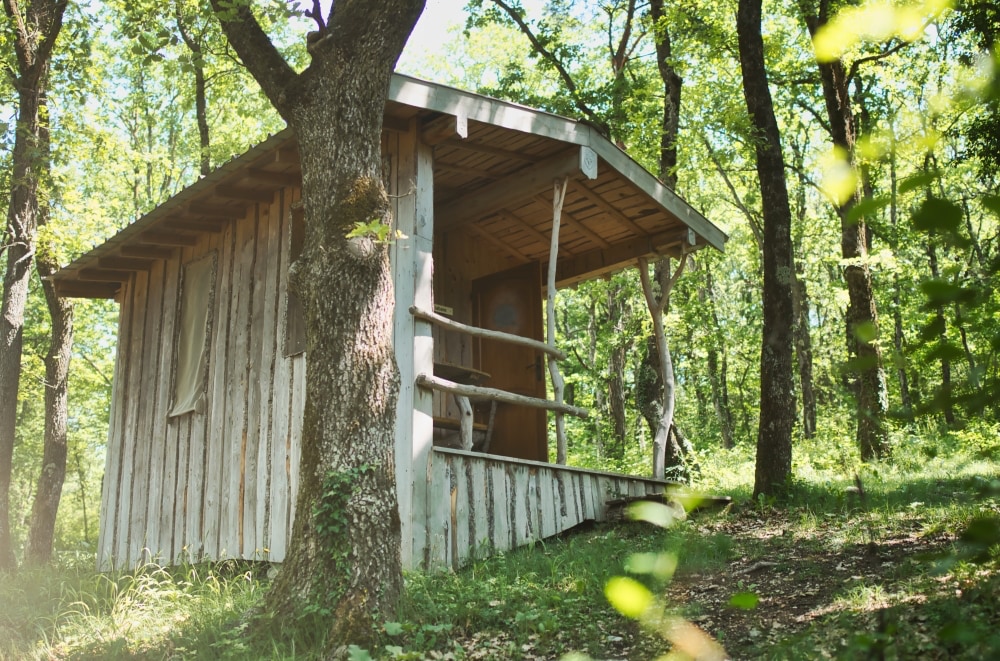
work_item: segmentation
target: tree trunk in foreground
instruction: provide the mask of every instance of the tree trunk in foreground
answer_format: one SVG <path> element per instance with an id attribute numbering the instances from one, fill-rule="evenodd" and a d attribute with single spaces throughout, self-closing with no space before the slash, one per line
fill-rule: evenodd
<path id="1" fill-rule="evenodd" d="M 369 644 L 377 626 L 393 616 L 402 587 L 399 520 L 394 477 L 394 426 L 398 379 L 391 342 L 393 296 L 387 246 L 366 238 L 346 239 L 355 222 L 390 221 L 388 199 L 382 180 L 381 125 L 391 74 L 407 38 L 423 8 L 423 0 L 337 0 L 327 17 L 313 16 L 320 28 L 309 35 L 310 66 L 297 75 L 273 46 L 247 5 L 211 0 L 230 43 L 297 136 L 301 161 L 305 220 L 305 249 L 291 269 L 291 282 L 304 307 L 308 363 L 299 493 L 288 556 L 265 601 L 279 622 L 296 622 L 310 612 L 324 619 L 318 625 L 328 628 L 328 654 L 343 657 L 346 643 Z"/>
<path id="2" fill-rule="evenodd" d="M 33 0 L 24 8 L 18 0 L 4 0 L 4 8 L 17 59 L 17 74 L 13 82 L 18 95 L 17 129 L 12 157 L 12 182 L 3 247 L 6 251 L 6 265 L 0 314 L 0 571 L 16 569 L 9 518 L 9 501 L 23 339 L 23 321 L 32 261 L 34 257 L 40 186 L 38 160 L 40 131 L 47 118 L 42 116 L 50 60 L 55 41 L 61 29 L 66 0 Z"/>
<path id="3" fill-rule="evenodd" d="M 757 171 L 760 183 L 764 219 L 763 236 L 763 336 L 761 358 L 761 389 L 760 418 L 757 443 L 754 496 L 762 494 L 772 495 L 781 491 L 791 477 L 792 450 L 791 435 L 796 415 L 792 374 L 792 345 L 793 327 L 792 290 L 794 275 L 791 236 L 791 213 L 786 184 L 779 129 L 773 111 L 773 104 L 768 85 L 761 31 L 761 0 L 739 0 L 737 28 L 745 98 L 756 136 Z"/>

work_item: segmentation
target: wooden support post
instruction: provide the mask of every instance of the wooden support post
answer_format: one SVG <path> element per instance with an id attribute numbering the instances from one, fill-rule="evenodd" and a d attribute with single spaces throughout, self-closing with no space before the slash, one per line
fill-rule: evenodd
<path id="1" fill-rule="evenodd" d="M 463 395 L 455 394 L 454 396 L 460 410 L 460 433 L 462 449 L 467 450 L 471 450 L 473 446 L 473 428 L 474 418 L 473 409 L 469 398 Z"/>
<path id="2" fill-rule="evenodd" d="M 547 278 L 547 306 L 546 310 L 547 326 L 547 343 L 551 349 L 555 349 L 555 318 L 556 272 L 559 244 L 559 234 L 562 210 L 568 183 L 568 176 L 559 181 L 555 181 L 553 187 L 553 220 Z M 556 403 L 562 406 L 564 394 L 564 382 L 555 357 L 550 354 L 547 361 Z M 557 446 L 557 464 L 566 464 L 566 447 L 565 424 L 563 412 L 555 411 Z"/>

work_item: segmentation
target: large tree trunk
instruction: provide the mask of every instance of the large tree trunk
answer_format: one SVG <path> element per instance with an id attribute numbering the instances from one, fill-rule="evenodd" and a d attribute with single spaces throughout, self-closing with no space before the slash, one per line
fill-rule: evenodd
<path id="1" fill-rule="evenodd" d="M 267 608 L 282 622 L 293 622 L 310 610 L 328 617 L 319 624 L 329 628 L 330 654 L 343 655 L 343 643 L 368 644 L 377 626 L 393 616 L 402 587 L 399 518 L 395 486 L 394 426 L 398 379 L 392 348 L 393 293 L 387 246 L 365 238 L 345 238 L 356 222 L 367 224 L 375 218 L 390 224 L 388 199 L 382 180 L 381 126 L 391 73 L 424 3 L 420 0 L 338 0 L 327 17 L 314 16 L 320 30 L 309 35 L 310 66 L 296 75 L 268 39 L 247 6 L 211 0 L 229 41 L 297 136 L 302 169 L 306 248 L 290 272 L 292 284 L 304 307 L 308 363 L 300 481 L 296 514 L 287 558 L 266 599 Z"/>
<path id="2" fill-rule="evenodd" d="M 796 416 L 792 375 L 792 291 L 794 272 L 791 238 L 791 215 L 778 127 L 768 86 L 761 29 L 761 0 L 740 0 L 737 17 L 737 29 L 745 99 L 757 139 L 755 143 L 764 219 L 763 236 L 763 336 L 761 358 L 760 418 L 757 443 L 754 495 L 777 493 L 785 487 L 791 475 L 792 446 L 791 435 Z"/>
<path id="3" fill-rule="evenodd" d="M 39 201 L 38 195 L 40 182 L 38 163 L 40 130 L 47 118 L 42 116 L 52 48 L 61 29 L 66 0 L 32 0 L 26 8 L 16 0 L 3 0 L 17 58 L 17 77 L 14 82 L 18 96 L 17 128 L 12 159 L 12 183 L 4 242 L 7 258 L 0 315 L 0 571 L 16 568 L 10 527 L 9 496 L 11 481 L 23 336 L 23 321 L 32 261 L 34 257 Z"/>
<path id="4" fill-rule="evenodd" d="M 888 453 L 888 436 L 885 419 L 888 406 L 887 389 L 880 347 L 877 341 L 878 317 L 872 282 L 872 272 L 867 262 L 870 238 L 867 224 L 863 218 L 851 219 L 849 213 L 861 198 L 858 190 L 837 208 L 841 223 L 841 251 L 845 263 L 844 276 L 850 298 L 846 316 L 846 341 L 849 357 L 855 366 L 858 422 L 857 439 L 862 459 L 866 461 L 881 458 Z M 857 133 L 857 125 L 852 108 L 848 75 L 840 59 L 818 64 L 833 145 L 843 149 L 853 164 Z M 814 14 L 803 4 L 804 19 L 811 35 L 827 22 L 829 15 L 829 0 L 820 0 L 818 13 Z"/>

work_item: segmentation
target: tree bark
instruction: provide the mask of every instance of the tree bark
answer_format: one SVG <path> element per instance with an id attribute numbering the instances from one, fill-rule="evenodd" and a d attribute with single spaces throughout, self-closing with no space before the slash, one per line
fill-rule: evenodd
<path id="1" fill-rule="evenodd" d="M 209 126 L 207 116 L 207 87 L 203 49 L 201 43 L 190 32 L 185 25 L 182 10 L 182 3 L 178 0 L 175 6 L 175 20 L 180 35 L 191 54 L 191 61 L 195 79 L 195 99 L 196 119 L 199 135 L 199 159 L 200 173 L 206 177 L 211 171 L 211 156 Z"/>
<path id="2" fill-rule="evenodd" d="M 53 282 L 47 279 L 59 269 L 59 264 L 49 256 L 41 255 L 36 262 L 52 323 L 50 345 L 45 358 L 46 377 L 44 402 L 45 406 L 45 420 L 42 468 L 32 509 L 31 522 L 25 553 L 25 562 L 34 565 L 48 564 L 52 557 L 56 519 L 66 474 L 67 455 L 68 379 L 73 340 L 74 305 L 70 299 L 57 297 Z"/>
<path id="3" fill-rule="evenodd" d="M 806 283 L 800 272 L 801 267 L 797 265 L 793 293 L 793 309 L 795 317 L 794 337 L 796 361 L 798 366 L 801 398 L 802 402 L 802 427 L 804 437 L 808 439 L 813 438 L 816 432 L 817 416 L 817 409 L 815 393 L 813 387 L 813 368 L 809 313 L 809 301 Z"/>
<path id="4" fill-rule="evenodd" d="M 710 266 L 706 262 L 704 265 L 706 277 L 705 287 L 699 292 L 699 297 L 709 308 L 712 325 L 712 335 L 711 344 L 707 352 L 707 363 L 714 411 L 719 421 L 723 448 L 730 449 L 734 447 L 734 425 L 728 390 L 728 361 L 725 343 L 720 332 L 720 324 L 716 307 L 714 282 Z M 721 345 L 721 362 L 719 349 L 716 342 Z"/>
<path id="5" fill-rule="evenodd" d="M 10 524 L 10 489 L 23 339 L 23 321 L 35 244 L 39 205 L 40 176 L 38 158 L 40 133 L 46 118 L 42 115 L 50 61 L 55 41 L 61 29 L 66 0 L 33 0 L 24 8 L 18 0 L 4 0 L 5 13 L 12 32 L 17 63 L 17 74 L 13 81 L 18 97 L 17 129 L 11 160 L 12 182 L 3 247 L 7 258 L 0 315 L 0 571 L 16 569 Z"/>
<path id="6" fill-rule="evenodd" d="M 779 130 L 768 85 L 761 28 L 761 0 L 740 0 L 737 15 L 737 30 L 745 99 L 755 133 L 756 158 L 764 218 L 763 237 L 763 328 L 761 364 L 760 418 L 757 443 L 754 496 L 775 494 L 783 490 L 791 476 L 792 447 L 791 435 L 795 420 L 795 406 L 792 373 L 792 291 L 794 272 L 791 237 L 791 216 Z"/>
<path id="7" fill-rule="evenodd" d="M 870 239 L 867 224 L 863 218 L 850 219 L 850 211 L 861 198 L 858 190 L 851 197 L 837 207 L 841 222 L 841 251 L 846 265 L 843 272 L 849 295 L 849 303 L 846 315 L 846 342 L 849 356 L 855 368 L 857 400 L 857 440 L 863 461 L 883 458 L 888 452 L 888 434 L 885 421 L 888 404 L 887 388 L 880 347 L 877 340 L 878 317 L 872 282 L 872 272 L 867 262 Z M 853 165 L 857 133 L 857 124 L 852 108 L 849 77 L 842 60 L 818 64 L 833 145 L 844 149 Z M 811 36 L 828 21 L 829 0 L 820 0 L 818 12 L 814 13 L 802 3 L 804 19 Z M 866 339 L 871 334 L 875 339 Z"/>
<path id="8" fill-rule="evenodd" d="M 315 16 L 319 30 L 309 35 L 310 66 L 297 75 L 275 48 L 246 5 L 211 0 L 230 43 L 297 136 L 301 162 L 305 219 L 305 250 L 291 268 L 291 283 L 304 308 L 308 362 L 300 484 L 288 556 L 265 601 L 279 622 L 297 622 L 311 609 L 329 631 L 329 656 L 343 656 L 346 643 L 369 644 L 377 626 L 393 616 L 402 587 L 399 520 L 394 479 L 394 426 L 398 379 L 391 343 L 393 296 L 387 246 L 365 238 L 346 239 L 355 222 L 367 223 L 376 218 L 389 223 L 389 204 L 382 180 L 381 126 L 391 73 L 424 3 L 420 0 L 337 0 L 327 17 Z"/>

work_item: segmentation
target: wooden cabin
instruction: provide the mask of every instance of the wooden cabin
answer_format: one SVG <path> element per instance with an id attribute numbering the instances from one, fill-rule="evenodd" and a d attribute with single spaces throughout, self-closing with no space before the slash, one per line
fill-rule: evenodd
<path id="1" fill-rule="evenodd" d="M 396 465 L 404 566 L 411 568 L 458 566 L 473 556 L 502 551 L 603 516 L 608 500 L 659 492 L 663 481 L 550 464 L 547 416 L 585 413 L 547 396 L 545 359 L 562 356 L 543 333 L 543 300 L 557 289 L 622 269 L 642 258 L 724 244 L 724 234 L 588 124 L 396 74 L 385 109 L 383 139 L 386 176 L 401 237 L 390 246 L 396 298 L 394 341 L 401 380 L 396 429 Z M 120 313 L 98 551 L 99 568 L 128 568 L 151 559 L 163 563 L 238 558 L 282 561 L 295 511 L 306 364 L 300 306 L 287 289 L 287 269 L 301 248 L 300 167 L 295 138 L 285 130 L 228 162 L 82 256 L 53 277 L 61 296 L 117 299 Z"/>

